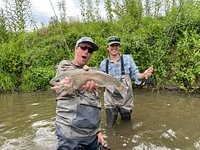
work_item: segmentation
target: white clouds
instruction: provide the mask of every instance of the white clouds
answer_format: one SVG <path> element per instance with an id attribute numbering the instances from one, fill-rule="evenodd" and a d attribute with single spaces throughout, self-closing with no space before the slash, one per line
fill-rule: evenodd
<path id="1" fill-rule="evenodd" d="M 0 0 L 0 8 L 3 8 L 3 4 L 2 0 Z"/>
<path id="2" fill-rule="evenodd" d="M 54 12 L 52 6 L 51 8 L 51 4 L 49 0 L 31 0 L 32 7 L 32 11 L 34 15 L 34 17 L 38 23 L 43 23 L 48 24 L 49 21 L 51 16 L 54 16 Z M 56 5 L 54 4 L 58 1 L 56 0 L 52 0 L 52 4 L 55 5 L 54 8 L 57 13 L 57 3 Z"/>
<path id="3" fill-rule="evenodd" d="M 57 16 L 59 12 L 58 11 L 58 2 L 62 1 L 60 0 L 39 0 L 41 1 L 37 0 L 31 0 L 32 6 L 35 10 L 35 11 L 51 15 L 54 15 L 53 8 L 55 9 L 56 13 Z M 70 16 L 79 15 L 80 9 L 75 6 L 75 4 L 74 0 L 66 0 L 66 8 L 67 6 L 66 10 L 69 17 Z M 52 2 L 53 7 L 52 9 L 51 3 Z"/>
<path id="4" fill-rule="evenodd" d="M 41 23 L 48 24 L 51 17 L 54 16 L 55 16 L 54 11 L 55 10 L 56 15 L 59 17 L 58 2 L 62 1 L 60 0 L 30 0 L 31 4 L 32 12 L 34 16 L 32 17 L 38 22 L 38 26 Z M 78 0 L 65 0 L 66 4 L 66 13 L 68 17 L 70 17 L 72 16 L 76 18 L 81 18 L 80 5 L 80 1 Z M 99 11 L 101 11 L 98 13 L 102 15 L 100 16 L 105 16 L 105 11 L 103 7 L 103 1 L 100 1 Z M 3 7 L 3 0 L 0 0 L 0 7 Z M 53 7 L 52 9 L 51 3 L 52 2 Z M 54 10 L 53 9 L 54 7 Z"/>
<path id="5" fill-rule="evenodd" d="M 31 0 L 32 8 L 36 10 L 34 11 L 43 12 L 48 12 L 52 13 L 51 5 L 49 0 L 39 0 L 41 1 L 35 0 Z M 52 0 L 52 2 L 55 6 L 55 1 L 58 1 L 56 0 Z"/>
<path id="6" fill-rule="evenodd" d="M 33 12 L 35 15 L 36 20 L 39 22 L 48 23 L 49 20 L 51 16 L 55 16 L 54 11 L 55 10 L 56 15 L 59 16 L 58 6 L 58 2 L 60 2 L 60 0 L 31 0 L 31 1 Z M 76 6 L 74 0 L 66 0 L 66 10 L 67 16 L 71 16 L 75 17 L 80 16 L 80 11 L 79 7 Z M 53 9 L 52 7 L 53 4 Z M 52 2 L 52 6 L 51 4 Z"/>
<path id="7" fill-rule="evenodd" d="M 58 6 L 58 2 L 62 1 L 60 0 L 30 0 L 31 4 L 32 11 L 37 22 L 42 22 L 46 24 L 47 24 L 51 16 L 54 16 L 54 11 L 55 10 L 56 15 L 59 16 Z M 66 10 L 67 16 L 71 16 L 75 17 L 80 16 L 80 9 L 78 3 L 79 5 L 79 0 L 65 0 L 66 2 Z M 3 9 L 3 0 L 0 0 L 0 8 L 2 7 Z M 53 8 L 52 7 L 51 5 L 51 1 L 52 2 Z"/>
<path id="8" fill-rule="evenodd" d="M 36 22 L 37 27 L 41 28 L 40 27 L 42 24 L 47 25 L 49 24 L 49 21 L 52 16 L 55 16 L 54 11 L 54 9 L 56 14 L 59 18 L 58 2 L 62 1 L 60 0 L 30 0 L 31 5 L 31 9 L 33 16 L 33 17 Z M 77 5 L 79 2 L 79 0 L 65 0 L 66 4 L 66 12 L 67 16 L 72 16 L 78 18 L 78 15 L 80 18 L 80 9 L 78 5 Z M 4 4 L 3 0 L 0 0 L 0 9 L 3 8 L 4 10 Z M 31 30 L 29 26 L 28 25 L 28 30 Z M 53 9 L 52 7 L 53 4 Z M 52 6 L 51 4 L 52 2 Z"/>

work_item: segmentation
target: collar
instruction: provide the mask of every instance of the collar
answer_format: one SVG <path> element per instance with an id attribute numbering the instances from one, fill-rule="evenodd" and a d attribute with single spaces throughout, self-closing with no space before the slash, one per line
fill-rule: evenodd
<path id="1" fill-rule="evenodd" d="M 83 67 L 84 66 L 77 65 L 73 62 L 75 61 L 72 61 L 71 64 L 75 67 L 79 69 L 82 69 Z"/>
<path id="2" fill-rule="evenodd" d="M 119 54 L 119 59 L 117 61 L 118 63 L 121 59 L 122 54 L 120 52 Z M 109 62 L 113 62 L 110 58 L 110 56 L 108 56 L 107 59 Z"/>

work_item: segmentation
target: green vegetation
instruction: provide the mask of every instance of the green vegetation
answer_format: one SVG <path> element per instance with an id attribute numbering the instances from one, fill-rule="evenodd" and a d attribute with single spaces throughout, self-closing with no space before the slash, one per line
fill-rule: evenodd
<path id="1" fill-rule="evenodd" d="M 177 1 L 171 4 L 167 1 L 159 2 L 146 0 L 144 5 L 141 0 L 126 0 L 122 1 L 118 0 L 113 1 L 109 0 L 105 0 L 105 6 L 107 18 L 103 19 L 98 12 L 99 0 L 91 1 L 93 0 L 80 0 L 82 20 L 74 18 L 66 18 L 65 1 L 63 0 L 59 3 L 60 17 L 61 22 L 54 16 L 47 27 L 44 26 L 39 29 L 35 28 L 34 20 L 30 15 L 29 0 L 24 3 L 20 4 L 21 7 L 12 6 L 12 15 L 10 12 L 11 8 L 4 10 L 0 8 L 0 93 L 20 91 L 26 91 L 45 90 L 50 88 L 49 81 L 55 74 L 55 66 L 60 60 L 67 59 L 73 59 L 75 42 L 82 36 L 91 36 L 101 49 L 94 53 L 88 65 L 98 67 L 101 61 L 107 56 L 106 45 L 107 38 L 112 35 L 117 35 L 121 38 L 122 44 L 122 52 L 126 54 L 131 54 L 141 72 L 153 64 L 154 72 L 152 79 L 154 83 L 153 88 L 161 89 L 167 86 L 174 86 L 186 92 L 190 93 L 199 92 L 200 88 L 200 2 L 193 0 L 189 1 L 183 0 Z M 33 26 L 33 30 L 28 32 L 26 29 L 28 25 L 24 23 L 29 20 Z M 14 3 L 14 0 L 9 0 L 10 3 Z M 5 5 L 8 3 L 5 0 Z"/>

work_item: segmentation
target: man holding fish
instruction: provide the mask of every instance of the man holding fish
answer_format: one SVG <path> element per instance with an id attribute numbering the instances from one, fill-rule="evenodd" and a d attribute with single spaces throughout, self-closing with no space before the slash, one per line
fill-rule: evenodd
<path id="1" fill-rule="evenodd" d="M 58 141 L 57 148 L 59 150 L 90 150 L 88 149 L 94 150 L 98 150 L 99 144 L 104 145 L 104 140 L 102 135 L 99 131 L 100 125 L 100 118 L 101 108 L 97 90 L 100 85 L 92 80 L 87 80 L 82 86 L 78 87 L 78 85 L 74 90 L 73 84 L 79 84 L 74 82 L 71 78 L 66 76 L 60 80 L 56 78 L 65 73 L 80 69 L 89 70 L 89 67 L 85 66 L 94 51 L 98 50 L 98 46 L 93 42 L 92 38 L 88 37 L 83 37 L 77 41 L 75 47 L 75 55 L 74 60 L 70 62 L 65 60 L 61 61 L 57 67 L 56 77 L 49 82 L 53 85 L 52 89 L 56 91 L 57 95 L 56 120 L 56 133 Z M 71 86 L 71 91 L 69 90 Z M 81 74 L 78 75 L 81 77 Z"/>
<path id="2" fill-rule="evenodd" d="M 127 89 L 128 89 L 127 93 L 125 97 L 122 97 L 117 90 L 114 92 L 110 92 L 110 90 L 106 89 L 104 93 L 104 105 L 106 110 L 106 114 L 107 120 L 106 122 L 108 127 L 112 127 L 116 121 L 117 117 L 118 117 L 118 113 L 120 113 L 122 120 L 131 120 L 131 115 L 133 107 L 133 95 L 131 78 L 134 79 L 136 84 L 140 84 L 141 83 L 141 79 L 147 79 L 151 76 L 153 71 L 153 67 L 150 67 L 142 73 L 140 73 L 138 69 L 131 56 L 129 55 L 122 54 L 118 51 L 120 51 L 121 42 L 119 37 L 115 36 L 112 36 L 108 38 L 107 45 L 107 50 L 109 54 L 109 56 L 101 62 L 100 67 L 101 71 L 106 73 L 119 80 L 126 85 Z"/>

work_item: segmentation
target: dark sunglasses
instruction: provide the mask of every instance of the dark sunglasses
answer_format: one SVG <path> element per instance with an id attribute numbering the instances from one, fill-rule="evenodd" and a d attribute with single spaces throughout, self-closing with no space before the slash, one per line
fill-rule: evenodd
<path id="1" fill-rule="evenodd" d="M 79 45 L 79 46 L 83 51 L 88 50 L 89 53 L 93 53 L 94 50 L 92 50 L 94 49 L 87 46 L 83 46 Z"/>

